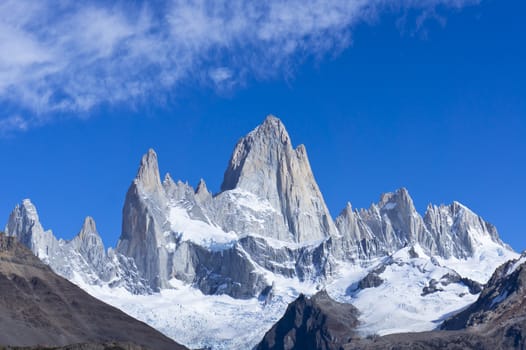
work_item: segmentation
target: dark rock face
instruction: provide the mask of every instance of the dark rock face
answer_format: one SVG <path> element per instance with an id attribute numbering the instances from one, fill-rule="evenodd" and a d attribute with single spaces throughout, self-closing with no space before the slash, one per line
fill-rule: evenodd
<path id="1" fill-rule="evenodd" d="M 371 272 L 358 283 L 358 288 L 361 289 L 371 288 L 375 288 L 379 286 L 383 283 L 383 280 L 375 271 Z"/>
<path id="2" fill-rule="evenodd" d="M 358 323 L 358 311 L 353 305 L 339 303 L 331 299 L 324 290 L 310 298 L 300 295 L 288 308 L 285 314 L 272 329 L 268 331 L 264 338 L 257 348 L 258 350 L 273 349 L 300 349 L 304 350 L 313 349 L 339 349 L 341 344 L 350 342 L 354 335 L 354 329 Z"/>
<path id="3" fill-rule="evenodd" d="M 428 283 L 430 284 L 422 289 L 422 296 L 423 296 L 444 290 L 440 286 L 446 286 L 453 283 L 461 283 L 468 287 L 470 294 L 477 294 L 482 291 L 483 285 L 477 282 L 465 277 L 461 277 L 457 272 L 451 272 L 444 275 L 438 280 L 433 279 Z"/>
<path id="4" fill-rule="evenodd" d="M 181 269 L 178 264 L 173 264 L 174 276 L 179 279 L 189 283 L 194 283 L 204 294 L 227 294 L 235 298 L 249 298 L 258 294 L 267 287 L 269 287 L 264 278 L 259 274 L 253 272 L 255 268 L 247 257 L 247 253 L 237 244 L 232 247 L 221 251 L 210 251 L 198 245 L 191 242 L 182 242 L 176 253 L 182 255 L 173 259 L 176 261 L 189 261 L 185 266 L 192 271 Z"/>
<path id="5" fill-rule="evenodd" d="M 184 348 L 147 325 L 96 299 L 79 288 L 56 274 L 14 238 L 0 234 L 0 344 L 15 346 L 62 346 L 78 343 L 101 343 L 113 341 L 129 342 L 153 349 L 184 349 Z"/>

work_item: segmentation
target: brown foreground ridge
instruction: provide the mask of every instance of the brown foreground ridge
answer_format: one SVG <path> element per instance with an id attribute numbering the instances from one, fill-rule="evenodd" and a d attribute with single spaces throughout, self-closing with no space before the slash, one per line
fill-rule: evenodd
<path id="1" fill-rule="evenodd" d="M 14 238 L 0 232 L 0 343 L 6 350 L 23 347 L 37 349 L 102 350 L 108 349 L 137 350 L 149 349 L 156 350 L 176 350 L 185 348 L 144 323 L 133 318 L 121 311 L 93 297 L 72 283 L 57 275 Z"/>

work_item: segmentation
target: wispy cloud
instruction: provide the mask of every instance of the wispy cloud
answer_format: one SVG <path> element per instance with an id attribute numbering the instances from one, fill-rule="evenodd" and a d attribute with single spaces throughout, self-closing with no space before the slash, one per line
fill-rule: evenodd
<path id="1" fill-rule="evenodd" d="M 22 131 L 26 131 L 30 124 L 26 119 L 19 115 L 11 115 L 11 116 L 0 119 L 0 135 L 5 135 L 6 133 Z"/>
<path id="2" fill-rule="evenodd" d="M 55 119 L 53 115 L 85 113 L 102 104 L 138 102 L 173 93 L 181 82 L 189 82 L 215 89 L 238 86 L 248 79 L 268 79 L 291 73 L 308 57 L 320 58 L 343 51 L 351 44 L 351 29 L 357 23 L 374 19 L 382 11 L 413 9 L 423 12 L 419 22 L 435 13 L 436 7 L 459 8 L 477 0 L 281 0 L 258 1 L 240 0 L 182 0 L 147 2 L 91 1 L 87 2 L 59 1 L 5 0 L 0 3 L 0 102 L 28 112 L 31 116 L 24 118 L 15 113 L 6 118 L 0 117 L 0 131 L 22 131 Z"/>

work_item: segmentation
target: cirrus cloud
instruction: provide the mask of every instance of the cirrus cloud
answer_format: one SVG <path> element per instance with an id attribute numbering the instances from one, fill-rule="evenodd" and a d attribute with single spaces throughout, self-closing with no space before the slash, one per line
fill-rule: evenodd
<path id="1" fill-rule="evenodd" d="M 242 0 L 172 0 L 153 2 L 90 1 L 86 2 L 60 1 L 5 0 L 0 5 L 0 105 L 10 106 L 15 111 L 8 117 L 0 117 L 0 131 L 21 131 L 55 120 L 54 114 L 67 115 L 82 114 L 101 104 L 136 103 L 173 93 L 182 82 L 199 84 L 213 89 L 239 86 L 248 79 L 268 79 L 291 74 L 307 58 L 321 59 L 328 55 L 336 55 L 351 44 L 351 30 L 357 23 L 374 20 L 382 11 L 418 10 L 424 13 L 433 13 L 437 7 L 460 8 L 478 0 L 270 0 L 265 2 Z M 21 116 L 20 110 L 25 111 L 26 117 Z"/>

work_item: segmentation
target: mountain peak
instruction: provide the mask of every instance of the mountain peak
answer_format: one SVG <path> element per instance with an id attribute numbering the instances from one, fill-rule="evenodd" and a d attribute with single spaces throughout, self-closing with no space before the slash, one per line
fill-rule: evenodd
<path id="1" fill-rule="evenodd" d="M 83 225 L 79 234 L 81 235 L 85 235 L 94 234 L 98 235 L 98 234 L 95 221 L 94 220 L 91 216 L 87 216 L 84 221 Z"/>
<path id="2" fill-rule="evenodd" d="M 196 199 L 198 199 L 199 202 L 203 203 L 212 198 L 212 195 L 208 189 L 206 184 L 205 181 L 201 178 L 197 186 L 195 191 L 195 195 Z"/>
<path id="3" fill-rule="evenodd" d="M 268 116 L 264 122 L 244 137 L 239 140 L 233 152 L 227 168 L 221 188 L 222 192 L 236 189 L 251 193 L 260 199 L 267 200 L 276 211 L 280 212 L 283 232 L 275 237 L 286 240 L 301 241 L 320 240 L 336 230 L 312 172 L 304 146 L 299 146 L 295 151 L 292 147 L 292 143 L 284 125 L 279 119 L 273 116 Z"/>
<path id="4" fill-rule="evenodd" d="M 281 123 L 281 120 L 279 118 L 272 114 L 269 114 L 265 119 L 263 123 L 263 124 L 268 123 L 272 123 L 277 124 Z"/>
<path id="5" fill-rule="evenodd" d="M 28 199 L 24 199 L 21 204 L 16 206 L 10 215 L 5 230 L 8 235 L 12 236 L 16 236 L 18 241 L 33 251 L 34 254 L 42 258 L 46 257 L 56 248 L 58 244 L 56 239 L 51 231 L 44 231 L 43 227 L 40 222 L 37 210 L 34 204 Z"/>
<path id="6" fill-rule="evenodd" d="M 33 232 L 39 234 L 43 232 L 42 226 L 40 223 L 38 213 L 36 208 L 30 199 L 24 199 L 21 204 L 17 204 L 11 214 L 5 229 L 6 233 L 11 236 L 18 236 L 20 240 L 23 240 L 21 236 L 24 236 L 24 240 Z M 25 245 L 29 246 L 31 245 L 27 244 Z"/>
<path id="7" fill-rule="evenodd" d="M 346 205 L 339 215 L 340 216 L 344 216 L 348 217 L 352 216 L 353 212 L 353 210 L 352 206 L 350 202 L 347 202 Z"/>
<path id="8" fill-rule="evenodd" d="M 142 186 L 142 188 L 148 192 L 153 192 L 161 188 L 160 173 L 159 175 L 158 161 L 156 152 L 150 148 L 147 153 L 143 155 L 137 174 L 135 181 Z"/>
<path id="9" fill-rule="evenodd" d="M 230 190 L 250 182 L 264 182 L 267 175 L 263 175 L 263 173 L 275 173 L 280 166 L 280 163 L 291 157 L 293 152 L 290 137 L 283 123 L 276 116 L 268 115 L 264 122 L 238 141 L 233 152 L 221 186 L 221 191 Z"/>
<path id="10" fill-rule="evenodd" d="M 286 133 L 285 127 L 283 123 L 280 119 L 273 115 L 268 115 L 260 126 L 257 127 L 256 130 L 260 129 L 270 131 L 276 131 L 280 132 L 281 131 L 285 131 Z"/>
<path id="11" fill-rule="evenodd" d="M 39 217 L 35 206 L 28 197 L 27 199 L 23 199 L 22 203 L 19 205 L 17 205 L 17 207 L 24 216 L 35 221 L 35 222 L 39 222 Z"/>
<path id="12" fill-rule="evenodd" d="M 409 194 L 406 188 L 402 187 L 394 192 L 390 192 L 382 194 L 380 200 L 378 204 L 379 208 L 385 210 L 391 210 L 400 205 L 412 211 L 416 211 L 413 201 Z"/>
<path id="13" fill-rule="evenodd" d="M 87 216 L 85 219 L 80 232 L 73 238 L 72 243 L 79 253 L 87 259 L 87 261 L 91 263 L 95 266 L 99 266 L 104 262 L 105 252 L 103 242 L 97 230 L 95 221 L 91 216 Z"/>
<path id="14" fill-rule="evenodd" d="M 252 138 L 252 142 L 279 143 L 285 146 L 291 147 L 291 142 L 290 137 L 282 121 L 273 115 L 268 115 L 263 123 L 246 136 L 249 138 Z"/>

